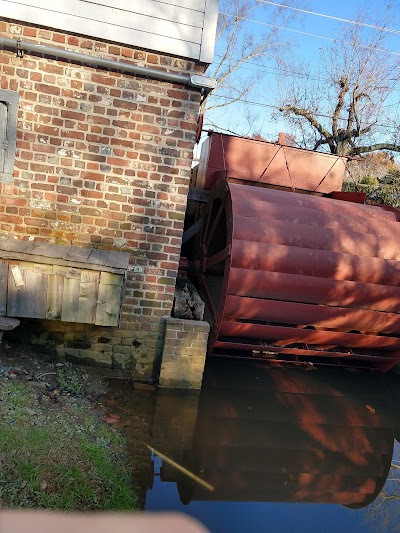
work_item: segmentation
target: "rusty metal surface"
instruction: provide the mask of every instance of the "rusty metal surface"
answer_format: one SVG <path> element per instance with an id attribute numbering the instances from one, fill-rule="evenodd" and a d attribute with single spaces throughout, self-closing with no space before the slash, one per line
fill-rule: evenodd
<path id="1" fill-rule="evenodd" d="M 211 192 L 202 239 L 201 280 L 211 326 L 209 353 L 247 352 L 260 351 L 275 353 L 284 359 L 286 355 L 296 356 L 300 362 L 325 358 L 347 366 L 356 366 L 362 361 L 372 367 L 386 370 L 400 360 L 400 229 L 397 212 L 364 205 L 230 183 L 221 180 Z"/>
<path id="2" fill-rule="evenodd" d="M 328 193 L 341 190 L 345 167 L 345 158 L 322 153 L 318 153 L 281 144 L 262 141 L 212 132 L 203 144 L 197 176 L 196 186 L 210 189 L 220 177 L 244 180 L 322 193 Z"/>

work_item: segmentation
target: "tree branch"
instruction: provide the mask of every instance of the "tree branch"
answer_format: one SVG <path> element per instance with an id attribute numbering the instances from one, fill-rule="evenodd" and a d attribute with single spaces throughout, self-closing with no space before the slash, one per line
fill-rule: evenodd
<path id="1" fill-rule="evenodd" d="M 339 93 L 336 107 L 335 108 L 332 119 L 332 128 L 333 136 L 337 136 L 338 132 L 338 122 L 341 110 L 343 109 L 346 94 L 349 90 L 349 85 L 347 75 L 343 75 L 339 81 L 340 90 Z"/>
<path id="2" fill-rule="evenodd" d="M 278 109 L 284 113 L 293 113 L 298 116 L 305 118 L 320 134 L 320 135 L 326 139 L 326 143 L 330 145 L 331 151 L 334 146 L 332 136 L 314 117 L 311 112 L 306 109 L 302 108 L 292 105 L 286 105 Z"/>
<path id="3" fill-rule="evenodd" d="M 400 152 L 400 145 L 389 143 L 375 143 L 377 144 L 367 145 L 369 146 L 356 147 L 350 150 L 349 155 L 353 156 L 354 155 L 358 155 L 364 153 L 377 151 L 382 150 L 387 150 L 391 151 Z"/>

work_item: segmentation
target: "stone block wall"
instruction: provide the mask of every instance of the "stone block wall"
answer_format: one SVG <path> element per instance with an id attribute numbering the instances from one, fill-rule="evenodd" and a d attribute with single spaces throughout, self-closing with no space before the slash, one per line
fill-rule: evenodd
<path id="1" fill-rule="evenodd" d="M 99 344 L 107 344 L 102 354 L 112 353 L 115 361 L 126 357 L 131 361 L 133 377 L 150 379 L 154 367 L 160 318 L 170 315 L 178 266 L 200 95 L 196 90 L 180 85 L 144 78 L 33 54 L 17 57 L 15 51 L 2 49 L 0 53 L 1 88 L 19 92 L 20 98 L 17 131 L 17 148 L 13 183 L 0 183 L 0 232 L 22 239 L 39 240 L 55 243 L 130 251 L 131 259 L 122 308 L 121 330 L 110 328 L 106 331 L 85 326 L 91 346 L 76 352 L 77 357 L 90 356 L 90 350 L 98 359 Z M 79 52 L 183 74 L 203 73 L 204 66 L 188 60 L 15 22 L 2 18 L 0 22 L 1 36 L 70 49 Z M 40 322 L 38 338 L 47 329 L 60 329 L 60 350 L 72 341 L 69 336 L 81 337 L 80 325 L 51 325 Z M 111 338 L 108 343 L 99 343 L 98 338 Z M 122 352 L 116 346 L 128 346 Z"/>
<path id="2" fill-rule="evenodd" d="M 210 327 L 207 322 L 186 320 L 174 318 L 165 318 L 165 328 L 164 343 L 159 384 L 161 387 L 199 389 L 201 386 L 206 356 L 208 337 Z"/>

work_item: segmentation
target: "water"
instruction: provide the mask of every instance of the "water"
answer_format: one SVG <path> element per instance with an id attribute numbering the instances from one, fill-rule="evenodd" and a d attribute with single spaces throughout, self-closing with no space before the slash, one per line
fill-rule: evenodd
<path id="1" fill-rule="evenodd" d="M 149 511 L 181 511 L 197 518 L 213 532 L 342 532 L 400 532 L 400 445 L 394 438 L 400 438 L 400 379 L 395 376 L 380 376 L 328 369 L 308 371 L 302 368 L 270 368 L 251 362 L 211 361 L 207 363 L 202 391 L 196 392 L 168 391 L 136 391 L 128 384 L 115 383 L 106 401 L 109 413 L 119 415 L 128 439 L 134 477 L 142 507 Z M 158 456 L 160 451 L 212 486 L 207 489 Z M 147 445 L 157 450 L 153 454 Z"/>

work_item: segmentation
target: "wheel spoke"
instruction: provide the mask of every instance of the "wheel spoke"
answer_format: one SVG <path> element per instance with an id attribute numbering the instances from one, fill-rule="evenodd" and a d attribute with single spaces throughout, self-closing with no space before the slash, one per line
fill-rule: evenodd
<path id="1" fill-rule="evenodd" d="M 227 247 L 206 259 L 206 270 L 215 265 L 223 261 L 225 261 L 226 258 L 230 256 L 231 252 L 231 246 L 227 246 Z"/>

